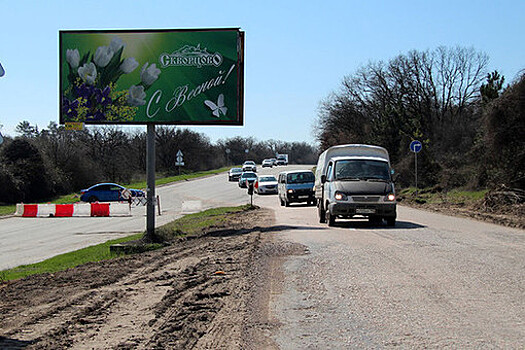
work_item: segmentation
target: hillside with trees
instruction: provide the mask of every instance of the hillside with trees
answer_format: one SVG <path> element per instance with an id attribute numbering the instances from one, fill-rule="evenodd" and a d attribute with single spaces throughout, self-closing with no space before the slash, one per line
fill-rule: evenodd
<path id="1" fill-rule="evenodd" d="M 5 137 L 5 141 L 0 147 L 0 203 L 11 203 L 49 200 L 56 196 L 76 192 L 99 182 L 115 182 L 124 184 L 145 179 L 146 165 L 146 131 L 126 132 L 117 127 L 88 127 L 81 131 L 70 131 L 52 121 L 46 129 L 40 130 L 25 120 L 17 126 L 16 131 L 20 135 L 13 139 Z M 221 140 L 213 144 L 206 135 L 186 129 L 171 127 L 156 127 L 156 169 L 159 176 L 170 176 L 178 174 L 178 168 L 175 164 L 178 150 L 183 152 L 185 165 L 182 169 L 183 173 L 215 169 L 228 166 L 239 165 L 248 159 L 253 160 L 260 164 L 264 158 L 275 157 L 276 152 L 289 154 L 292 163 L 301 164 L 314 164 L 317 159 L 317 148 L 304 142 L 258 141 L 254 138 L 237 137 Z"/>
<path id="2" fill-rule="evenodd" d="M 316 125 L 316 135 L 322 150 L 336 144 L 359 143 L 380 145 L 388 149 L 395 169 L 399 176 L 397 182 L 402 187 L 414 185 L 414 155 L 409 149 L 410 142 L 417 139 L 423 142 L 423 150 L 418 156 L 419 180 L 421 186 L 443 189 L 461 188 L 468 189 L 507 187 L 525 190 L 525 73 L 504 88 L 504 78 L 496 71 L 488 73 L 488 56 L 471 48 L 453 47 L 440 47 L 434 50 L 422 51 L 411 51 L 387 61 L 370 62 L 352 74 L 344 77 L 340 89 L 321 102 Z"/>

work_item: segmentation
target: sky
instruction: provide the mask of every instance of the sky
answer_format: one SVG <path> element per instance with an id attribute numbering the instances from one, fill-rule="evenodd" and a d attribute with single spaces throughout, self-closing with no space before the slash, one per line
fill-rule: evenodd
<path id="1" fill-rule="evenodd" d="M 411 50 L 432 50 L 440 46 L 471 47 L 490 56 L 489 71 L 497 70 L 511 83 L 525 67 L 525 46 L 522 39 L 525 29 L 525 0 L 496 1 L 476 0 L 409 1 L 339 0 L 334 1 L 284 0 L 248 1 L 218 0 L 120 1 L 46 1 L 0 0 L 0 62 L 6 73 L 0 80 L 0 133 L 14 137 L 16 124 L 25 120 L 43 129 L 52 121 L 58 122 L 58 80 L 58 30 L 238 28 L 245 32 L 244 126 L 231 127 L 219 126 L 195 127 L 190 129 L 207 135 L 212 142 L 237 136 L 252 137 L 259 141 L 274 140 L 315 143 L 314 131 L 320 102 L 339 89 L 344 76 L 351 75 L 360 67 L 379 60 L 387 61 Z M 145 126 L 125 128 L 145 130 Z"/>

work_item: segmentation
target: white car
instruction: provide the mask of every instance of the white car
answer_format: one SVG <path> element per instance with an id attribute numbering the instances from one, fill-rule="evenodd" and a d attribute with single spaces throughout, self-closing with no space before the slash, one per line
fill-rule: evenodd
<path id="1" fill-rule="evenodd" d="M 251 172 L 256 172 L 256 165 L 254 161 L 245 161 L 242 167 L 242 171 L 244 172 L 253 171 Z"/>
<path id="2" fill-rule="evenodd" d="M 262 163 L 262 167 L 264 168 L 265 167 L 273 167 L 273 161 L 270 159 L 264 159 Z"/>
<path id="3" fill-rule="evenodd" d="M 278 183 L 276 178 L 272 175 L 262 175 L 257 178 L 257 179 L 254 185 L 254 189 L 257 194 L 277 194 L 278 192 Z"/>

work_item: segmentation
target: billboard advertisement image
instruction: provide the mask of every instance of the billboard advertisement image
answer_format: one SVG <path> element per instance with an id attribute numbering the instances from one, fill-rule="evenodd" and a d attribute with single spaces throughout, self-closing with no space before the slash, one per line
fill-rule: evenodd
<path id="1" fill-rule="evenodd" d="M 197 29 L 193 30 L 145 30 L 59 31 L 60 79 L 60 123 L 113 124 L 150 124 L 203 125 L 243 125 L 244 51 L 244 33 L 238 29 Z"/>

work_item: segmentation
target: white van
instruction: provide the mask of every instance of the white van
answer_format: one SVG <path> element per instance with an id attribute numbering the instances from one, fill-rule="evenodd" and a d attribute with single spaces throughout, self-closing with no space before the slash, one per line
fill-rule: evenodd
<path id="1" fill-rule="evenodd" d="M 384 218 L 389 226 L 394 226 L 396 219 L 396 199 L 394 185 L 391 176 L 392 172 L 387 150 L 378 146 L 355 144 L 333 146 L 320 155 L 316 170 L 315 196 L 317 201 L 319 219 L 321 223 L 328 222 L 328 226 L 333 226 L 337 218 L 351 218 L 355 216 L 367 216 L 371 222 L 381 222 Z"/>

